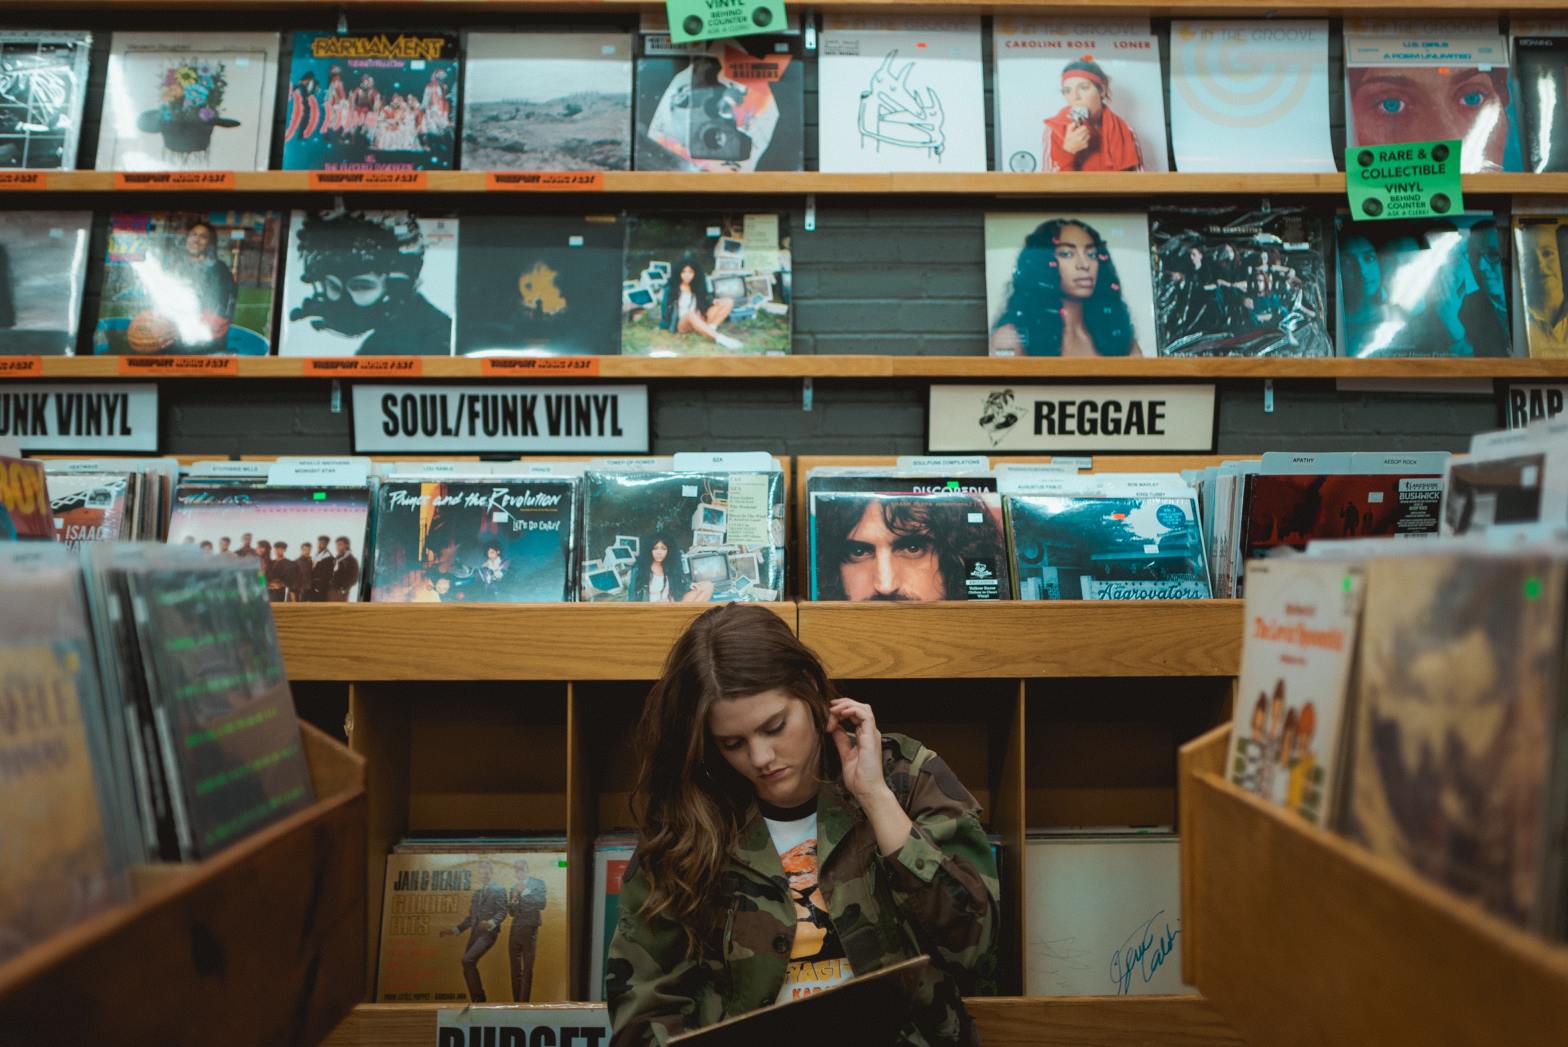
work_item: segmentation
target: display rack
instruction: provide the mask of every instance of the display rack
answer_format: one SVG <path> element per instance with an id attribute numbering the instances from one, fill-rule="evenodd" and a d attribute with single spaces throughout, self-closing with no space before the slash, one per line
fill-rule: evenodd
<path id="1" fill-rule="evenodd" d="M 1454 1045 L 1560 1045 L 1568 1025 L 1568 949 L 1524 932 L 1436 885 L 1227 782 L 1222 776 L 1231 734 L 1224 726 L 1183 747 L 1181 816 L 1185 938 L 1184 972 L 1253 1047 L 1308 1047 L 1330 1042 L 1359 1044 L 1438 1043 Z"/>
<path id="2" fill-rule="evenodd" d="M 211 1043 L 218 1029 L 224 1042 L 237 1045 L 314 1044 L 326 1036 L 363 997 L 366 985 L 357 959 L 366 935 L 364 894 L 366 812 L 365 761 L 307 724 L 301 724 L 302 742 L 316 796 L 315 804 L 197 864 L 148 866 L 134 869 L 135 900 L 65 931 L 0 966 L 0 1041 L 21 1043 L 194 1045 Z"/>

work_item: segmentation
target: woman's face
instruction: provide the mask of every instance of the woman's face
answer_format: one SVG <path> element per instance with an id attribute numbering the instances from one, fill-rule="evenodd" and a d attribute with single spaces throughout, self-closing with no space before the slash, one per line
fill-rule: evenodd
<path id="1" fill-rule="evenodd" d="M 207 226 L 199 224 L 188 230 L 185 246 L 188 254 L 197 257 L 204 257 L 212 246 L 213 239 L 212 230 Z"/>
<path id="2" fill-rule="evenodd" d="M 656 541 L 650 551 L 651 561 L 656 564 L 663 564 L 667 557 L 668 551 L 667 545 L 662 541 Z"/>
<path id="3" fill-rule="evenodd" d="M 1452 139 L 1461 139 L 1465 170 L 1501 170 L 1509 131 L 1506 97 L 1492 73 L 1472 66 L 1350 70 L 1351 105 L 1358 144 L 1384 144 Z"/>
<path id="4" fill-rule="evenodd" d="M 1086 299 L 1094 293 L 1097 282 L 1100 263 L 1098 250 L 1091 235 L 1081 226 L 1070 224 L 1062 227 L 1055 244 L 1055 256 L 1058 266 L 1062 292 L 1065 297 Z"/>
<path id="5" fill-rule="evenodd" d="M 1062 97 L 1068 106 L 1085 108 L 1091 117 L 1100 116 L 1104 99 L 1100 87 L 1087 78 L 1080 76 L 1071 76 L 1063 81 L 1061 88 Z"/>
<path id="6" fill-rule="evenodd" d="M 721 699 L 709 707 L 707 727 L 716 747 L 733 769 L 755 787 L 759 799 L 780 807 L 794 807 L 812 798 L 817 792 L 821 739 L 806 702 L 776 688 L 751 696 Z"/>
<path id="7" fill-rule="evenodd" d="M 695 271 L 692 266 L 687 265 L 682 267 L 679 274 L 679 281 L 682 286 L 687 286 L 691 285 L 695 278 Z"/>

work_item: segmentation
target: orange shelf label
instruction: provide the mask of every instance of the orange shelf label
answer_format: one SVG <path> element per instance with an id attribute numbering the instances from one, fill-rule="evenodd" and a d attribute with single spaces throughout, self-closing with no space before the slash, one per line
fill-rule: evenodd
<path id="1" fill-rule="evenodd" d="M 180 189 L 213 190 L 232 190 L 236 188 L 236 176 L 234 171 L 171 171 L 167 172 L 115 172 L 115 190 L 157 190 Z"/>
<path id="2" fill-rule="evenodd" d="M 604 172 L 551 171 L 541 172 L 517 171 L 493 171 L 487 173 L 486 186 L 489 191 L 602 191 L 604 187 Z"/>
<path id="3" fill-rule="evenodd" d="M 194 376 L 235 376 L 239 374 L 238 358 L 233 356 L 123 356 L 118 358 L 118 374 L 123 375 L 165 375 L 189 377 Z"/>
<path id="4" fill-rule="evenodd" d="M 41 190 L 46 188 L 46 174 L 41 171 L 5 171 L 0 173 L 0 190 Z"/>
<path id="5" fill-rule="evenodd" d="M 481 373 L 485 376 L 557 377 L 575 378 L 599 376 L 599 357 L 501 357 L 483 359 Z"/>
<path id="6" fill-rule="evenodd" d="M 347 358 L 309 358 L 304 361 L 303 375 L 313 377 L 398 376 L 420 376 L 423 372 L 423 360 L 416 357 L 351 357 Z"/>
<path id="7" fill-rule="evenodd" d="M 427 173 L 422 171 L 311 171 L 309 175 L 309 187 L 313 190 L 367 190 L 376 189 L 425 190 L 428 186 Z"/>
<path id="8" fill-rule="evenodd" d="M 18 356 L 14 357 L 0 357 L 0 377 L 37 377 L 42 375 L 43 371 L 41 358 L 37 356 Z"/>

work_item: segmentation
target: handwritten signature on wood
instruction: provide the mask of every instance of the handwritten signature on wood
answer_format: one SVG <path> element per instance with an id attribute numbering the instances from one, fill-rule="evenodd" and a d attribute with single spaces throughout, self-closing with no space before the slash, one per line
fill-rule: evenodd
<path id="1" fill-rule="evenodd" d="M 1109 973 L 1112 983 L 1118 985 L 1117 994 L 1129 994 L 1135 978 L 1141 978 L 1143 984 L 1149 984 L 1164 963 L 1174 955 L 1174 945 L 1181 931 L 1162 919 L 1166 912 L 1162 910 L 1152 916 L 1129 935 L 1120 948 L 1114 951 L 1110 960 Z M 1156 932 L 1155 926 L 1158 922 L 1164 928 Z"/>

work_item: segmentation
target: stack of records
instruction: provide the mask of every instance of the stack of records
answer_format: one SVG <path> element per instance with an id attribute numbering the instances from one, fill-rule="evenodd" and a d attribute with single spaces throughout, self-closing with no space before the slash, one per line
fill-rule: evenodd
<path id="1" fill-rule="evenodd" d="M 172 459 L 50 459 L 45 462 L 56 540 L 72 547 L 85 543 L 130 540 L 162 540 L 179 463 Z"/>
<path id="2" fill-rule="evenodd" d="M 76 166 L 83 105 L 88 86 L 92 36 L 86 31 L 41 31 L 7 30 L 0 33 L 0 66 L 7 74 L 0 78 L 0 168 L 70 170 Z"/>
<path id="3" fill-rule="evenodd" d="M 91 212 L 27 211 L 0 212 L 0 355 L 66 355 L 76 352 L 92 220 Z"/>
<path id="4" fill-rule="evenodd" d="M 0 542 L 20 540 L 51 540 L 54 534 L 45 470 L 41 462 L 0 455 Z"/>

